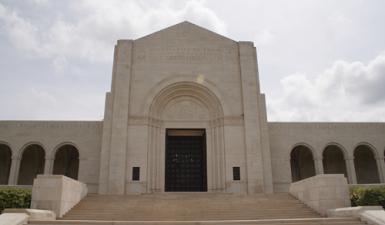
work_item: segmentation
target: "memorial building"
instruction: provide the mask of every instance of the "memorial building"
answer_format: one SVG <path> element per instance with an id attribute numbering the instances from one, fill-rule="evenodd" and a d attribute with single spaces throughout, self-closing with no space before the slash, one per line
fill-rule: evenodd
<path id="1" fill-rule="evenodd" d="M 385 123 L 269 122 L 267 118 L 265 97 L 260 88 L 256 49 L 252 42 L 235 41 L 188 22 L 183 22 L 135 40 L 118 40 L 114 54 L 111 90 L 106 93 L 104 119 L 100 121 L 0 121 L 0 185 L 31 185 L 37 174 L 63 174 L 87 184 L 89 192 L 103 194 L 117 194 L 177 192 L 210 192 L 254 194 L 259 193 L 288 192 L 290 183 L 319 174 L 345 174 L 350 184 L 363 183 L 383 183 L 385 178 L 384 152 L 385 148 Z"/>

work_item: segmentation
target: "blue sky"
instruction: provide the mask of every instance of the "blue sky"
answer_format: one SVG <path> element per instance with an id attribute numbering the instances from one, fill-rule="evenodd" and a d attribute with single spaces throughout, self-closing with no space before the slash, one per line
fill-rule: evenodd
<path id="1" fill-rule="evenodd" d="M 315 0 L 277 1 L 244 0 L 236 1 L 202 0 L 195 1 L 159 0 L 136 1 L 132 0 L 67 0 L 0 0 L 0 120 L 38 119 L 43 120 L 99 120 L 103 118 L 105 92 L 110 89 L 113 47 L 117 39 L 134 39 L 182 21 L 187 20 L 239 41 L 254 41 L 257 48 L 262 91 L 266 94 L 268 109 L 268 120 L 273 121 L 385 121 L 385 0 Z"/>

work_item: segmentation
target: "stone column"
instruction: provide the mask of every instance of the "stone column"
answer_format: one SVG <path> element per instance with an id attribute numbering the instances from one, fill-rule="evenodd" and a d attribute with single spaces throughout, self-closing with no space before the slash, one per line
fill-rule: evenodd
<path id="1" fill-rule="evenodd" d="M 316 174 L 318 175 L 319 174 L 324 174 L 323 161 L 322 157 L 318 157 L 320 158 L 316 158 L 314 159 L 315 165 Z"/>
<path id="2" fill-rule="evenodd" d="M 53 160 L 54 162 L 53 158 L 47 158 L 49 157 L 45 158 L 44 173 L 44 174 L 48 175 L 46 174 L 52 174 L 53 170 Z"/>
<path id="3" fill-rule="evenodd" d="M 354 162 L 354 158 L 346 158 L 345 161 L 347 168 L 348 177 L 350 185 L 351 184 L 357 184 L 357 180 L 355 167 Z"/>
<path id="4" fill-rule="evenodd" d="M 379 177 L 381 183 L 384 183 L 384 170 L 385 166 L 384 157 L 377 157 L 376 159 L 378 171 Z"/>
<path id="5" fill-rule="evenodd" d="M 20 163 L 21 158 L 18 156 L 14 156 L 13 155 L 12 160 L 10 171 L 8 184 L 11 185 L 16 185 L 17 183 L 18 174 Z"/>

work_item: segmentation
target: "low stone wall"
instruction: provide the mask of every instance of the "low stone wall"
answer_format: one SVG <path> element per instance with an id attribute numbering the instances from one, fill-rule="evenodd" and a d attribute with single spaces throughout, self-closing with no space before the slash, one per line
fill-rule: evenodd
<path id="1" fill-rule="evenodd" d="M 328 217 L 349 217 L 358 218 L 368 224 L 375 225 L 384 225 L 385 223 L 385 212 L 381 206 L 360 206 L 356 207 L 352 207 L 342 208 L 332 209 L 328 210 L 328 214 L 327 212 Z"/>
<path id="2" fill-rule="evenodd" d="M 27 224 L 28 220 L 28 215 L 24 213 L 5 213 L 0 215 L 0 225 L 23 225 Z"/>
<path id="3" fill-rule="evenodd" d="M 4 209 L 3 213 L 6 214 L 16 213 L 20 214 L 24 214 L 28 215 L 28 221 L 37 221 L 35 220 L 42 221 L 51 221 L 56 219 L 56 215 L 53 211 L 47 210 L 32 209 L 14 208 L 6 208 L 8 209 Z"/>
<path id="4" fill-rule="evenodd" d="M 361 220 L 367 223 L 367 224 L 378 225 L 384 225 L 385 223 L 385 211 L 381 209 L 382 210 L 370 210 L 362 212 L 360 215 Z"/>
<path id="5" fill-rule="evenodd" d="M 357 206 L 355 207 L 337 208 L 333 209 L 329 209 L 327 212 L 327 217 L 352 217 L 359 218 L 362 213 L 366 211 L 377 210 L 383 210 L 381 206 Z"/>
<path id="6" fill-rule="evenodd" d="M 32 185 L 0 185 L 0 188 L 9 188 L 22 189 L 26 189 L 30 190 L 32 189 Z"/>
<path id="7" fill-rule="evenodd" d="M 349 184 L 349 187 L 352 188 L 360 187 L 361 188 L 375 188 L 379 187 L 380 188 L 385 188 L 385 183 L 377 183 L 375 184 Z"/>
<path id="8" fill-rule="evenodd" d="M 56 213 L 57 217 L 62 217 L 66 213 L 83 198 L 87 195 L 87 188 L 85 184 L 62 175 L 38 175 L 34 182 L 32 190 L 32 197 L 31 208 L 50 210 Z"/>
<path id="9" fill-rule="evenodd" d="M 351 206 L 349 196 L 349 189 L 347 181 L 343 174 L 324 174 L 318 175 L 290 184 L 290 193 L 295 197 L 322 215 L 326 215 L 328 209 L 347 207 Z"/>

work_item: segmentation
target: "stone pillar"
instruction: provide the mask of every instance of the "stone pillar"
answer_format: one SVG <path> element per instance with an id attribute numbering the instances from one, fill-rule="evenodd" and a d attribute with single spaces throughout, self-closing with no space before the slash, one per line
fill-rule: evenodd
<path id="1" fill-rule="evenodd" d="M 354 158 L 346 158 L 345 161 L 347 168 L 348 177 L 350 185 L 351 184 L 357 184 L 357 180 L 355 167 L 354 162 Z"/>
<path id="2" fill-rule="evenodd" d="M 320 174 L 324 174 L 323 161 L 322 157 L 318 157 L 320 158 L 316 158 L 314 159 L 315 165 L 316 174 L 318 175 Z"/>
<path id="3" fill-rule="evenodd" d="M 377 157 L 376 159 L 378 171 L 379 177 L 381 183 L 384 183 L 384 170 L 385 166 L 384 157 Z"/>
<path id="4" fill-rule="evenodd" d="M 270 147 L 269 134 L 267 118 L 266 100 L 264 94 L 260 94 L 260 112 L 261 130 L 261 138 L 262 142 L 261 142 L 263 158 L 264 183 L 264 192 L 267 193 L 272 193 L 274 192 L 273 187 L 273 183 L 272 168 L 271 161 L 272 163 L 271 156 Z"/>
<path id="5" fill-rule="evenodd" d="M 111 125 L 112 115 L 112 95 L 109 91 L 106 94 L 105 104 L 105 108 L 103 124 L 102 138 L 102 142 L 100 158 L 99 178 L 99 182 L 98 193 L 101 194 L 107 194 L 108 192 L 108 184 L 109 168 L 110 146 L 111 135 L 111 131 L 112 123 Z M 81 163 L 79 166 L 79 174 L 81 170 L 80 171 Z"/>
<path id="6" fill-rule="evenodd" d="M 264 161 L 271 162 L 271 160 L 265 160 L 262 147 L 269 147 L 263 144 L 263 137 L 261 134 L 261 129 L 260 94 L 257 61 L 256 50 L 252 42 L 238 42 L 239 50 L 239 56 L 241 80 L 243 107 L 245 148 L 246 150 L 246 168 L 247 188 L 247 192 L 251 194 L 265 191 L 265 187 L 272 187 L 272 179 L 264 179 L 264 174 L 263 167 Z M 269 181 L 269 184 L 264 183 Z"/>
<path id="7" fill-rule="evenodd" d="M 11 185 L 15 185 L 17 184 L 18 174 L 20 163 L 21 158 L 18 156 L 14 156 L 13 155 L 12 160 L 10 171 L 8 184 Z"/>
<path id="8" fill-rule="evenodd" d="M 53 170 L 53 162 L 54 162 L 53 158 L 47 158 L 49 157 L 45 158 L 44 173 L 45 175 L 52 174 Z"/>
<path id="9" fill-rule="evenodd" d="M 115 47 L 111 93 L 107 95 L 106 102 L 106 117 L 103 123 L 102 148 L 101 154 L 99 183 L 100 181 L 99 193 L 104 194 L 114 194 L 123 195 L 125 192 L 127 153 L 127 147 L 129 116 L 129 95 L 130 91 L 131 71 L 133 44 L 133 40 L 119 40 Z"/>

